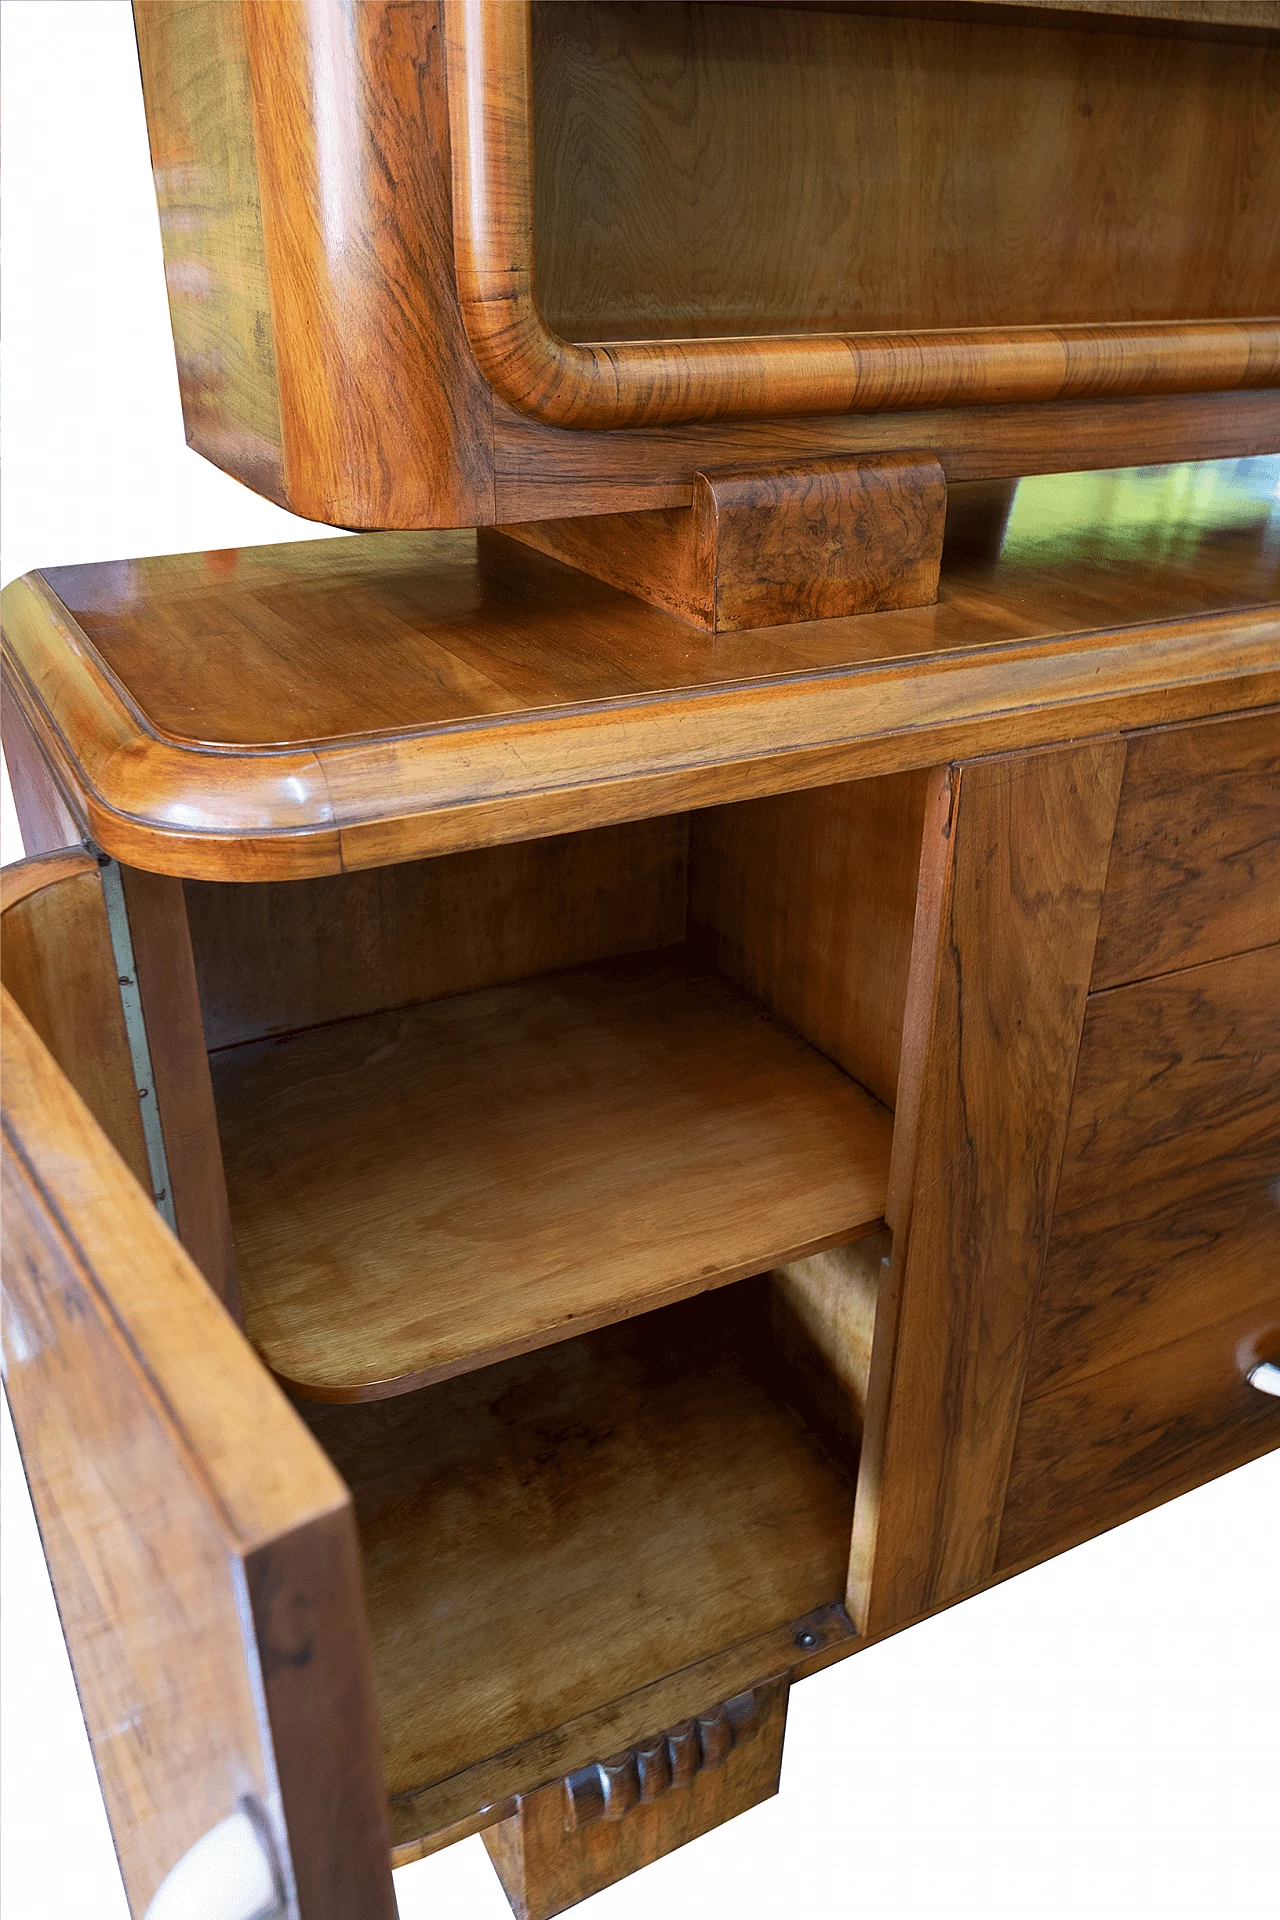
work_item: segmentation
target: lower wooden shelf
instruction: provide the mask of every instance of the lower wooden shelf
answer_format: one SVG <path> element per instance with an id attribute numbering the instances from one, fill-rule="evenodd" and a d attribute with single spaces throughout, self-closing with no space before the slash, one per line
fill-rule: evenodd
<path id="1" fill-rule="evenodd" d="M 248 1334 L 274 1372 L 301 1395 L 349 1402 L 404 1392 L 858 1237 L 878 1223 L 885 1205 L 892 1117 L 871 1095 L 722 976 L 691 964 L 684 948 L 595 965 L 219 1051 L 211 1059 Z"/>
<path id="2" fill-rule="evenodd" d="M 303 1406 L 304 1416 L 353 1491 L 363 1548 L 365 1587 L 394 1834 L 401 1842 L 424 1830 L 397 1801 L 660 1679 L 842 1598 L 846 1576 L 857 1459 L 826 1452 L 787 1395 L 767 1331 L 764 1283 L 748 1281 L 413 1394 L 363 1406 Z"/>

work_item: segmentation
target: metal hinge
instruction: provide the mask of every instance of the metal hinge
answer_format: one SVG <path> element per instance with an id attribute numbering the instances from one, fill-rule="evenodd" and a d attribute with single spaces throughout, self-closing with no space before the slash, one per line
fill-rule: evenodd
<path id="1" fill-rule="evenodd" d="M 99 867 L 123 1013 L 139 1103 L 154 1200 L 159 1212 L 173 1231 L 178 1229 L 148 1038 L 136 973 L 135 958 L 119 862 L 91 846 Z"/>

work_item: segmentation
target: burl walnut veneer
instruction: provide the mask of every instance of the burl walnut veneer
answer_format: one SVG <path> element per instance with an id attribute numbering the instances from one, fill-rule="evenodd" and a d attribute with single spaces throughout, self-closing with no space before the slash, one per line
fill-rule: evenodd
<path id="1" fill-rule="evenodd" d="M 188 440 L 221 467 L 298 513 L 362 530 L 512 524 L 689 507 L 700 473 L 924 450 L 950 480 L 1273 452 L 1280 385 L 1280 11 L 1273 0 L 1070 0 L 1062 6 L 872 0 L 827 6 L 577 0 L 137 0 L 135 15 Z"/>
<path id="2" fill-rule="evenodd" d="M 43 571 L 4 593 L 5 741 L 30 858 L 2 875 L 7 1385 L 133 1914 L 158 1916 L 216 1855 L 258 1880 L 260 1912 L 309 1920 L 392 1920 L 391 1867 L 480 1831 L 517 1916 L 544 1920 L 776 1792 L 791 1683 L 1280 1442 L 1280 1144 L 1280 530 L 1276 460 L 951 485 L 934 600 L 817 620 L 798 599 L 769 628 L 685 617 L 599 578 L 634 530 L 601 525 L 597 566 L 551 556 L 565 530 L 410 532 Z M 368 7 L 362 34 L 409 30 L 420 9 Z M 720 613 L 737 589 L 729 538 Z"/>

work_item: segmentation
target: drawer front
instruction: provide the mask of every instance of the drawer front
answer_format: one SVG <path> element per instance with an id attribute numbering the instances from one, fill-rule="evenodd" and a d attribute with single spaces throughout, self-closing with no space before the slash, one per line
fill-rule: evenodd
<path id="1" fill-rule="evenodd" d="M 1026 1393 L 1033 1397 L 1152 1350 L 1245 1309 L 1280 1319 L 1280 946 L 1092 996 L 1088 1004 L 1052 1228 L 1028 1362 Z"/>
<path id="2" fill-rule="evenodd" d="M 1195 965 L 1280 941 L 1280 714 L 1274 711 L 1245 718 L 1163 730 L 1135 738 L 1129 744 L 1091 982 L 1095 990 Z"/>
<path id="3" fill-rule="evenodd" d="M 997 1562 L 999 1572 L 1060 1551 L 1280 1445 L 1280 1400 L 1249 1386 L 1245 1373 L 1261 1353 L 1280 1357 L 1280 1314 L 1249 1309 L 1065 1387 L 1024 1402 L 1015 1442 Z"/>

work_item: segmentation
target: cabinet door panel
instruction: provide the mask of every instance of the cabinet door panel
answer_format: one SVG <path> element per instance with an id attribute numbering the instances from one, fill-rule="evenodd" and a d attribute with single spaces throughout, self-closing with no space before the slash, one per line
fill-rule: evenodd
<path id="1" fill-rule="evenodd" d="M 5 994 L 3 1144 L 5 1261 L 4 1350 L 7 1390 L 132 1912 L 141 1917 L 170 1872 L 208 1832 L 246 1808 L 274 1862 L 278 1912 L 318 1920 L 393 1916 L 387 1828 L 354 1528 L 346 1490 L 9 996 Z"/>

